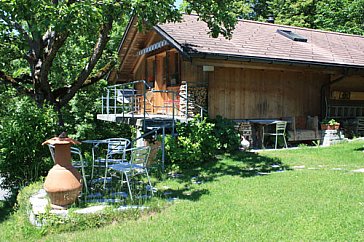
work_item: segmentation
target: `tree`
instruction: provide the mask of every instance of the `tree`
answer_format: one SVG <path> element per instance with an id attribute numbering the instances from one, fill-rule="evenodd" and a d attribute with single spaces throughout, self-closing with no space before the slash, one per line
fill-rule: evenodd
<path id="1" fill-rule="evenodd" d="M 272 0 L 267 2 L 270 10 L 269 12 L 275 16 L 276 23 L 318 29 L 355 34 L 364 35 L 364 0 L 323 0 L 319 1 L 315 0 Z"/>
<path id="2" fill-rule="evenodd" d="M 0 83 L 6 83 L 12 85 L 19 94 L 31 96 L 40 108 L 48 101 L 61 115 L 61 110 L 75 95 L 79 89 L 90 85 L 105 77 L 113 67 L 116 59 L 117 45 L 120 41 L 126 21 L 133 14 L 137 16 L 139 21 L 139 26 L 150 26 L 160 23 L 181 20 L 181 14 L 174 5 L 174 0 L 157 1 L 153 0 L 107 0 L 101 1 L 91 0 L 87 1 L 71 0 L 1 0 L 0 11 Z M 188 9 L 197 11 L 203 21 L 207 22 L 213 36 L 216 36 L 220 33 L 226 36 L 230 36 L 236 22 L 237 10 L 236 1 L 220 0 L 190 0 L 188 4 Z"/>

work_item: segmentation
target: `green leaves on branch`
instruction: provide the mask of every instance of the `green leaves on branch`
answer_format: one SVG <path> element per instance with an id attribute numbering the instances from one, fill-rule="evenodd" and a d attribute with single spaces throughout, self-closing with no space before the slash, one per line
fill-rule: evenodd
<path id="1" fill-rule="evenodd" d="M 208 121 L 205 117 L 201 122 L 198 117 L 187 123 L 178 123 L 176 127 L 178 135 L 177 137 L 167 136 L 165 150 L 166 148 L 166 155 L 167 161 L 174 165 L 181 167 L 199 166 L 201 163 L 214 160 L 216 155 L 220 153 L 231 152 L 237 151 L 239 146 L 239 136 L 234 128 L 234 122 L 228 120 L 218 116 L 217 119 Z"/>

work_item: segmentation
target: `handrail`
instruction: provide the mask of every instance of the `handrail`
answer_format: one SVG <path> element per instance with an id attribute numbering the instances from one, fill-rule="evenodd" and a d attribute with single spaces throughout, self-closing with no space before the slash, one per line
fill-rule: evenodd
<path id="1" fill-rule="evenodd" d="M 190 102 L 187 91 L 188 91 L 186 82 L 186 96 L 172 90 L 155 90 L 144 80 L 137 80 L 132 82 L 117 84 L 106 87 L 107 94 L 106 97 L 103 94 L 101 103 L 102 107 L 102 114 L 121 114 L 123 118 L 128 112 L 132 117 L 139 112 L 144 117 L 143 123 L 145 127 L 145 119 L 149 114 L 146 110 L 147 102 L 146 95 L 147 91 L 154 93 L 162 93 L 171 94 L 172 98 L 167 99 L 172 101 L 171 107 L 167 105 L 159 106 L 155 106 L 153 102 L 148 101 L 152 108 L 172 108 L 172 119 L 174 120 L 176 116 L 179 116 L 175 112 L 176 110 L 180 112 L 185 116 L 187 123 L 188 119 L 194 116 L 189 114 L 189 108 Z M 180 100 L 186 101 L 186 110 L 182 110 L 177 106 L 175 106 L 175 102 L 178 96 Z M 194 107 L 197 107 L 200 111 L 200 117 L 203 118 L 205 113 L 207 113 L 207 110 L 199 104 L 194 103 Z M 142 89 L 142 93 L 137 93 L 135 85 L 141 83 L 143 85 Z M 118 106 L 118 96 L 120 91 L 122 97 L 120 101 L 122 106 Z M 130 102 L 125 102 L 125 96 L 130 97 Z M 137 101 L 138 97 L 143 97 L 143 100 Z M 129 89 L 134 90 L 130 93 L 125 91 Z M 110 101 L 114 101 L 111 104 Z"/>

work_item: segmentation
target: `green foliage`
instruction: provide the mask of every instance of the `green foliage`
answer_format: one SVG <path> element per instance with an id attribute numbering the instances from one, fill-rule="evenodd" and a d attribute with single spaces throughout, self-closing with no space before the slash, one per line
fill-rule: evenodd
<path id="1" fill-rule="evenodd" d="M 324 124 L 333 125 L 338 125 L 341 124 L 334 119 L 325 119 L 320 123 Z"/>
<path id="2" fill-rule="evenodd" d="M 71 100 L 79 89 L 96 82 L 105 77 L 112 67 L 118 60 L 118 46 L 128 19 L 133 15 L 137 17 L 139 30 L 161 23 L 181 21 L 181 14 L 174 4 L 174 0 L 155 1 L 151 0 L 115 1 L 110 0 L 100 1 L 95 0 L 85 1 L 78 1 L 13 0 L 9 1 L 1 1 L 0 10 L 0 71 L 3 81 L 9 83 L 11 78 L 4 77 L 20 77 L 12 80 L 12 85 L 17 86 L 18 90 L 31 96 L 41 105 L 46 101 L 61 110 Z M 195 0 L 189 1 L 188 10 L 198 12 L 203 20 L 208 23 L 212 36 L 217 37 L 219 33 L 230 37 L 236 21 L 236 17 L 239 12 L 240 1 Z"/>
<path id="3" fill-rule="evenodd" d="M 268 1 L 270 11 L 275 17 L 276 23 L 291 25 L 302 27 L 306 27 L 346 33 L 364 35 L 364 29 L 363 24 L 364 20 L 364 1 L 360 0 L 345 0 L 341 1 L 333 0 L 324 0 L 320 1 L 310 0 L 291 0 L 287 1 L 277 0 Z"/>
<path id="4" fill-rule="evenodd" d="M 207 120 L 206 118 L 201 121 L 199 117 L 197 117 L 193 120 L 187 123 L 178 123 L 176 127 L 178 137 L 166 136 L 166 143 L 165 148 L 167 161 L 173 165 L 179 167 L 199 166 L 204 162 L 214 160 L 216 155 L 220 153 L 231 152 L 238 150 L 240 142 L 240 138 L 238 132 L 235 131 L 233 121 L 218 116 L 216 119 Z"/>
<path id="5" fill-rule="evenodd" d="M 21 241 L 28 238 L 32 240 L 36 239 L 37 240 L 48 234 L 53 234 L 63 232 L 68 232 L 98 228 L 106 225 L 124 222 L 129 220 L 135 220 L 152 212 L 159 212 L 164 203 L 158 202 L 154 199 L 148 201 L 148 209 L 145 210 L 131 209 L 124 211 L 120 211 L 116 209 L 120 204 L 109 205 L 103 210 L 99 212 L 91 214 L 79 214 L 74 212 L 80 208 L 75 206 L 68 209 L 68 216 L 61 216 L 50 212 L 50 207 L 46 207 L 46 211 L 42 214 L 38 214 L 36 218 L 39 223 L 43 227 L 36 227 L 29 222 L 29 212 L 32 208 L 29 198 L 38 192 L 43 187 L 43 182 L 35 182 L 21 189 L 17 197 L 17 202 L 15 207 L 15 211 L 10 218 L 0 225 L 0 239 L 7 241 L 14 241 L 18 239 Z M 85 204 L 88 205 L 96 205 L 94 204 Z"/>
<path id="6" fill-rule="evenodd" d="M 3 107 L 7 109 L 2 111 L 4 115 L 0 120 L 0 175 L 5 178 L 4 182 L 2 186 L 12 189 L 17 189 L 27 184 L 32 181 L 37 181 L 39 177 L 44 176 L 52 164 L 47 147 L 42 147 L 41 143 L 47 138 L 54 136 L 56 124 L 56 116 L 52 108 L 46 106 L 39 109 L 33 101 L 26 97 L 14 98 L 10 104 Z"/>
<path id="7" fill-rule="evenodd" d="M 131 137 L 131 128 L 129 125 L 121 123 L 108 122 L 97 119 L 96 115 L 101 112 L 101 106 L 100 93 L 102 93 L 107 85 L 106 81 L 101 81 L 93 85 L 79 91 L 76 95 L 65 108 L 63 116 L 65 123 L 64 128 L 70 136 L 78 140 L 93 139 L 102 139 L 114 137 L 122 137 L 130 139 Z"/>
<path id="8" fill-rule="evenodd" d="M 218 145 L 218 141 L 215 136 L 214 129 L 214 124 L 208 122 L 205 117 L 201 122 L 198 117 L 186 123 L 177 123 L 176 128 L 178 135 L 177 137 L 167 136 L 166 141 L 165 147 L 166 153 L 166 157 L 167 161 L 174 165 L 176 165 L 180 167 L 197 166 L 201 165 L 201 163 L 214 159 L 217 152 Z"/>
<path id="9" fill-rule="evenodd" d="M 236 23 L 239 16 L 246 15 L 249 10 L 248 4 L 243 1 L 219 0 L 210 0 L 198 1 L 185 1 L 182 5 L 182 11 L 185 11 L 187 13 L 196 13 L 199 15 L 200 19 L 206 22 L 210 30 L 210 34 L 214 37 L 218 37 L 219 34 L 230 37 L 234 29 Z"/>
<path id="10" fill-rule="evenodd" d="M 230 153 L 238 150 L 240 143 L 240 137 L 238 132 L 234 129 L 235 122 L 228 119 L 222 118 L 221 116 L 217 116 L 216 119 L 211 120 L 211 122 L 215 124 L 214 131 L 215 136 L 218 140 L 218 146 L 219 150 L 221 153 L 228 152 Z"/>
<path id="11" fill-rule="evenodd" d="M 225 156 L 218 162 L 209 163 L 201 169 L 188 169 L 180 178 L 164 180 L 158 187 L 167 186 L 173 197 L 180 198 L 161 214 L 99 229 L 53 234 L 42 240 L 49 241 L 93 241 L 97 240 L 112 241 L 143 241 L 147 240 L 154 241 L 314 241 L 363 241 L 363 229 L 363 174 L 351 172 L 349 170 L 362 168 L 363 160 L 362 148 L 364 143 L 360 141 L 326 148 L 321 148 L 271 151 L 258 154 L 250 152 L 240 152 L 238 156 Z M 280 161 L 281 165 L 298 166 L 305 167 L 281 172 L 273 172 L 272 165 Z M 266 166 L 272 169 L 269 175 L 258 168 Z M 256 168 L 253 164 L 262 164 Z M 337 170 L 338 166 L 344 170 Z"/>
<path id="12" fill-rule="evenodd" d="M 37 182 L 29 185 L 20 190 L 17 196 L 17 202 L 14 208 L 14 212 L 9 219 L 3 222 L 2 225 L 3 226 L 0 230 L 0 237 L 5 241 L 23 241 L 29 239 L 33 241 L 41 239 L 42 234 L 42 230 L 32 225 L 29 220 L 28 213 L 31 209 L 31 205 L 29 201 L 30 196 L 36 193 L 43 186 L 43 182 Z"/>

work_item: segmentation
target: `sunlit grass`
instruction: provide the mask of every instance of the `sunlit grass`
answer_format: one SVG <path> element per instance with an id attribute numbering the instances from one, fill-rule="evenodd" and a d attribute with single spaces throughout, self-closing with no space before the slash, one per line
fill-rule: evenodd
<path id="1" fill-rule="evenodd" d="M 364 237 L 364 173 L 352 172 L 356 169 L 364 168 L 364 154 L 362 150 L 364 142 L 353 142 L 325 148 L 309 148 L 263 152 L 258 155 L 243 153 L 231 156 L 224 156 L 222 160 L 207 164 L 202 168 L 184 171 L 182 176 L 175 178 L 169 178 L 157 184 L 159 190 L 169 191 L 170 195 L 159 194 L 161 201 L 167 196 L 179 198 L 160 212 L 143 216 L 136 220 L 131 220 L 97 229 L 49 235 L 43 239 L 50 241 L 187 241 L 362 241 Z M 0 224 L 0 229 L 5 228 Z"/>

